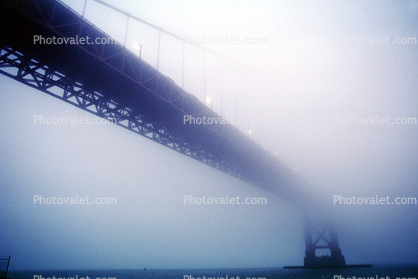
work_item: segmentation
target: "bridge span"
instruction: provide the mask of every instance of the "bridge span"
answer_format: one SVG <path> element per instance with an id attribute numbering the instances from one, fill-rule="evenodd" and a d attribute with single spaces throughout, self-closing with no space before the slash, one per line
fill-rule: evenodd
<path id="1" fill-rule="evenodd" d="M 287 167 L 259 145 L 192 95 L 188 93 L 166 76 L 161 73 L 120 44 L 97 44 L 95 40 L 110 37 L 59 1 L 39 0 L 24 1 L 2 0 L 1 37 L 0 72 L 7 76 L 103 118 L 116 119 L 116 124 L 148 138 L 169 148 L 280 196 L 286 196 L 297 187 L 301 187 L 302 181 Z M 59 44 L 40 44 L 33 41 L 39 38 L 73 38 L 79 41 Z M 213 124 L 193 124 L 187 119 L 210 119 Z M 90 44 L 80 42 L 80 38 L 88 38 Z"/>
<path id="2" fill-rule="evenodd" d="M 0 72 L 9 77 L 102 118 L 116 119 L 116 124 L 174 150 L 283 198 L 303 208 L 311 206 L 307 204 L 308 199 L 305 181 L 268 152 L 231 124 L 224 121 L 222 117 L 176 84 L 170 79 L 119 43 L 98 44 L 97 39 L 110 37 L 63 3 L 53 0 L 2 0 L 0 13 Z M 319 239 L 323 239 L 329 244 L 321 247 L 317 245 L 318 241 L 312 241 L 313 230 L 309 228 L 304 230 L 307 248 L 306 257 L 315 258 L 315 249 L 328 248 L 340 257 L 337 266 L 345 266 L 334 230 L 330 231 L 331 241 L 326 240 L 325 231 L 320 234 Z M 34 42 L 41 38 L 54 38 L 69 42 L 59 44 L 41 44 Z M 205 125 L 187 123 L 184 119 L 213 119 L 212 123 Z M 70 38 L 74 39 L 75 44 L 70 42 Z M 86 43 L 87 37 L 90 43 Z"/>

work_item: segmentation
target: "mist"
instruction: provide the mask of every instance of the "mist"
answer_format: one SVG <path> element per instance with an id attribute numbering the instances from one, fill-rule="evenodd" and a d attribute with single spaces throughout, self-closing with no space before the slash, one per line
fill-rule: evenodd
<path id="1" fill-rule="evenodd" d="M 398 264 L 418 264 L 417 204 L 343 204 L 335 201 L 336 197 L 379 198 L 418 198 L 417 177 L 418 137 L 417 24 L 418 2 L 414 1 L 240 1 L 164 1 L 160 0 L 126 1 L 107 0 L 110 4 L 219 54 L 222 58 L 186 44 L 184 77 L 182 81 L 182 43 L 162 33 L 158 69 L 226 119 L 237 121 L 237 127 L 291 169 L 306 182 L 304 190 L 320 206 L 309 213 L 313 216 L 330 215 L 337 225 L 340 247 L 347 263 Z M 2 75 L 0 79 L 0 216 L 3 228 L 0 232 L 1 254 L 12 254 L 12 269 L 179 268 L 263 267 L 302 265 L 304 254 L 303 221 L 304 212 L 290 201 L 246 183 L 113 124 L 87 125 L 51 125 L 34 123 L 34 118 L 91 118 L 95 116 Z M 158 32 L 130 19 L 126 47 L 137 55 L 141 44 L 141 58 L 152 66 L 157 67 Z M 88 1 L 84 17 L 121 43 L 125 39 L 126 17 L 93 1 Z M 43 205 L 34 203 L 34 196 L 116 198 L 117 204 L 87 205 Z M 188 204 L 183 198 L 189 197 L 259 197 L 267 199 L 267 204 L 241 205 Z M 66 4 L 81 15 L 85 1 L 66 0 Z M 250 39 L 250 43 L 220 43 L 228 38 Z"/>

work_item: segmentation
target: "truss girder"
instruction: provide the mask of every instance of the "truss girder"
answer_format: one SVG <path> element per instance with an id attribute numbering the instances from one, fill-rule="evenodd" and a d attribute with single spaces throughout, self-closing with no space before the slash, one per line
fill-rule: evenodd
<path id="1" fill-rule="evenodd" d="M 200 125 L 184 125 L 183 118 L 186 114 L 193 117 L 222 118 L 192 95 L 186 92 L 172 81 L 119 44 L 81 44 L 60 46 L 48 45 L 35 45 L 31 40 L 35 34 L 64 38 L 87 37 L 94 38 L 111 37 L 78 15 L 63 3 L 53 0 L 0 0 L 0 47 L 1 51 L 0 72 L 25 84 L 103 118 L 113 119 L 119 125 L 190 157 L 265 189 L 275 188 L 277 184 L 293 183 L 294 178 L 285 178 L 292 174 L 283 164 L 232 125 L 228 124 Z"/>
<path id="2" fill-rule="evenodd" d="M 165 127 L 160 127 L 158 124 L 145 121 L 140 115 L 134 115 L 131 109 L 118 105 L 115 101 L 108 100 L 100 93 L 88 90 L 80 83 L 70 79 L 61 73 L 54 71 L 46 65 L 43 65 L 37 61 L 29 59 L 22 54 L 6 47 L 7 48 L 0 48 L 0 72 L 14 79 L 73 105 L 96 115 L 96 116 L 116 121 L 116 124 L 141 135 L 181 153 L 195 159 L 235 176 L 238 176 L 235 169 L 224 161 L 218 160 L 214 154 L 210 154 L 198 144 L 192 145 L 173 133 Z M 127 120 L 127 124 L 121 122 Z"/>

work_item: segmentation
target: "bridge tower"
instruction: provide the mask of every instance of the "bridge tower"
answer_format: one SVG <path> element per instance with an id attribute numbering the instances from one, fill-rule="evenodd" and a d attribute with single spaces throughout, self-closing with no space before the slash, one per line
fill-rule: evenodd
<path id="1" fill-rule="evenodd" d="M 304 228 L 305 242 L 306 248 L 305 252 L 304 265 L 305 268 L 314 268 L 337 267 L 346 267 L 345 259 L 339 247 L 338 239 L 335 228 L 330 222 L 321 226 L 321 230 L 317 230 L 317 227 L 313 226 L 311 222 L 305 220 Z M 329 249 L 330 253 L 330 256 L 316 256 L 316 249 Z"/>
<path id="2" fill-rule="evenodd" d="M 284 269 L 308 269 L 331 268 L 351 268 L 372 267 L 372 264 L 363 264 L 347 265 L 340 249 L 336 230 L 334 224 L 330 222 L 326 223 L 314 223 L 306 218 L 304 222 L 304 232 L 306 251 L 305 249 L 304 266 L 285 266 Z M 330 255 L 317 256 L 316 250 L 320 250 L 321 249 L 328 249 Z"/>

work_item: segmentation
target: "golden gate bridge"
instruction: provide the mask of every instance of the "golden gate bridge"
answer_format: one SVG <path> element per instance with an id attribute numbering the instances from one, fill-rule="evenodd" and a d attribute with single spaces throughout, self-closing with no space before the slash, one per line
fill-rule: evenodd
<path id="1" fill-rule="evenodd" d="M 201 46 L 195 45 L 181 37 L 110 5 L 100 0 L 96 1 L 126 16 L 127 21 L 123 45 L 117 42 L 102 44 L 100 40 L 109 36 L 85 19 L 86 1 L 81 16 L 59 0 L 2 0 L 0 14 L 1 25 L 0 48 L 0 72 L 4 75 L 102 118 L 115 119 L 117 125 L 145 137 L 180 153 L 290 201 L 307 212 L 316 204 L 308 204 L 309 199 L 305 190 L 306 182 L 271 154 L 232 124 L 226 121 L 219 121 L 222 117 L 222 101 L 221 99 L 221 116 L 205 104 L 206 95 L 201 103 L 197 98 L 184 90 L 184 45 L 190 44 L 203 50 L 204 54 L 210 54 L 220 58 L 225 58 L 219 54 Z M 339 247 L 336 230 L 331 223 L 314 224 L 307 218 L 304 229 L 306 249 L 305 253 L 304 266 L 291 268 L 357 267 L 371 265 L 347 265 Z M 126 47 L 129 24 L 132 19 L 154 28 L 159 33 L 156 69 Z M 177 85 L 173 80 L 160 72 L 160 41 L 162 32 L 182 42 L 183 50 L 181 85 Z M 193 125 L 185 123 L 185 119 L 219 119 L 205 125 Z M 328 249 L 332 255 L 325 257 L 317 257 L 315 251 L 319 249 Z M 45 41 L 54 39 L 58 42 L 68 42 L 55 44 Z M 37 43 L 44 38 L 45 44 Z M 71 43 L 70 38 L 74 39 L 76 43 Z M 204 95 L 206 81 L 204 79 Z"/>

